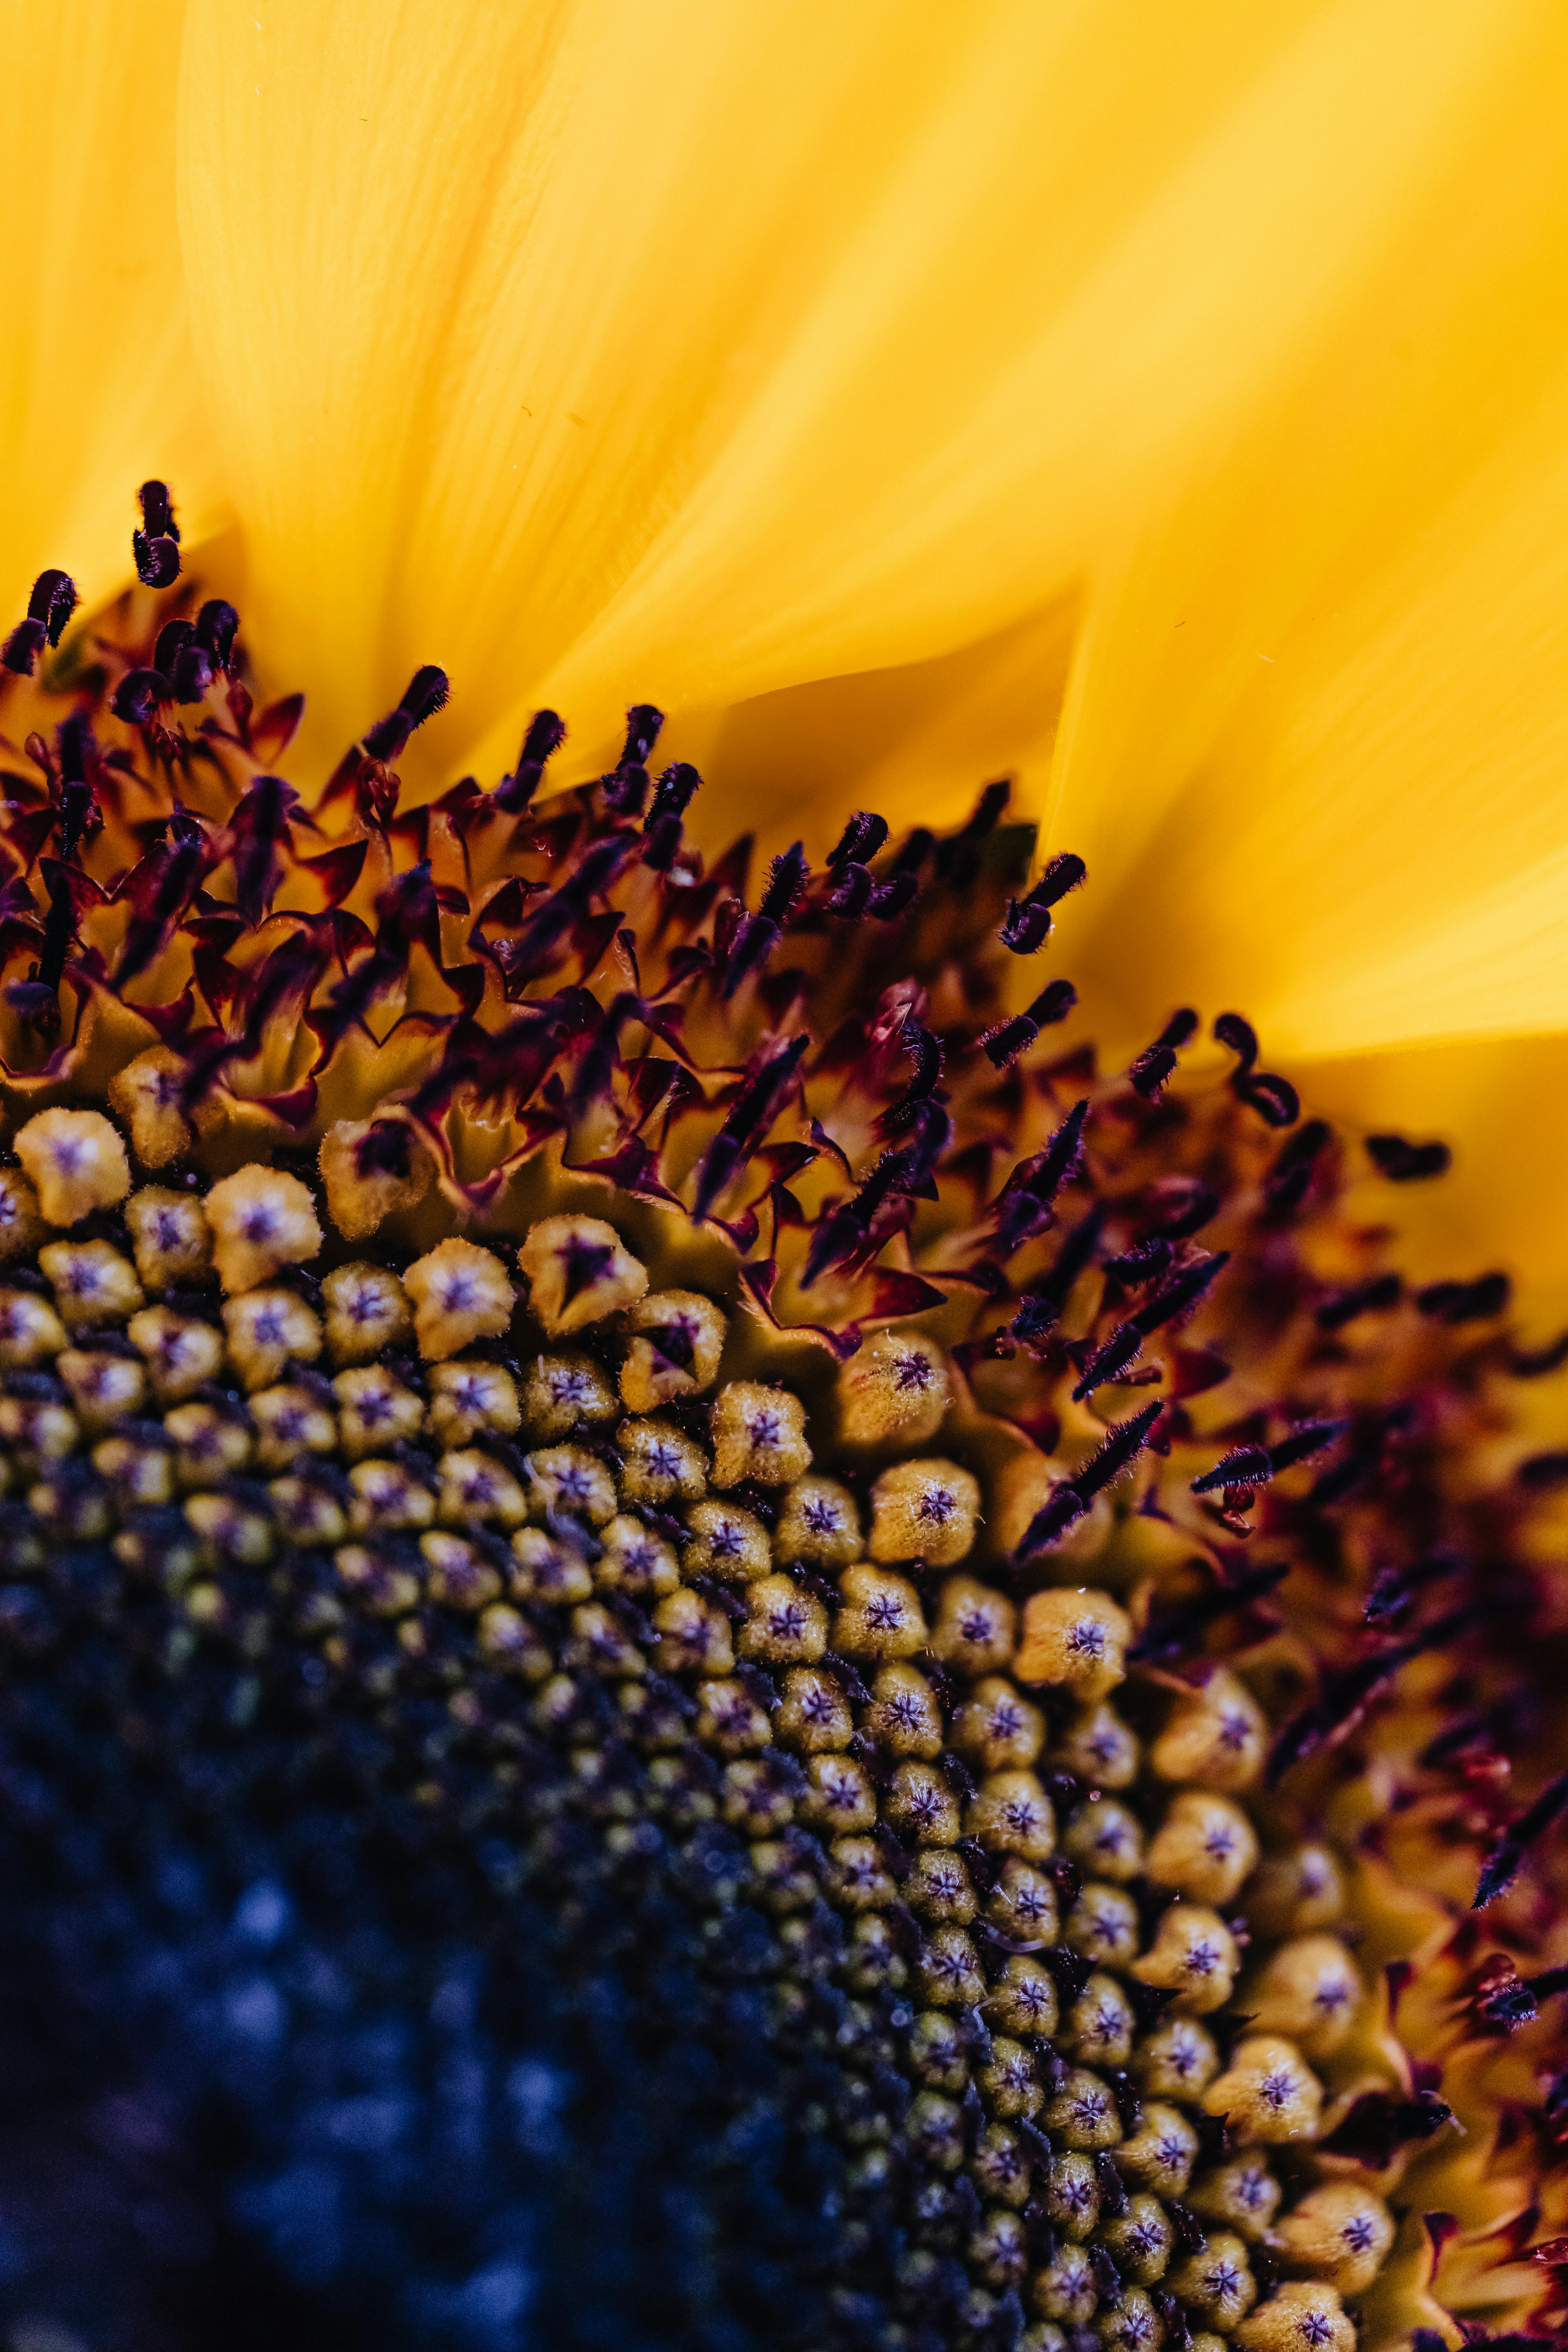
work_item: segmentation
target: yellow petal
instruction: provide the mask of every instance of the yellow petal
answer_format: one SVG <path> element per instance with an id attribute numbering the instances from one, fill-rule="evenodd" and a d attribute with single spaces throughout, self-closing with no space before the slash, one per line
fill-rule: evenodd
<path id="1" fill-rule="evenodd" d="M 633 694 L 710 706 L 826 675 L 934 657 L 1014 625 L 1051 600 L 1194 437 L 1211 453 L 1247 401 L 1326 329 L 1515 51 L 1523 8 L 1396 0 L 1180 11 L 1014 0 L 958 11 L 937 0 L 732 7 L 713 0 L 530 9 L 287 1 L 255 16 L 237 0 L 197 0 L 183 87 L 184 226 L 205 355 L 247 521 L 263 620 L 280 658 L 317 685 L 330 646 L 335 724 L 359 725 L 423 657 L 447 660 L 459 686 L 446 745 L 488 725 L 501 747 L 531 698 L 553 698 L 590 737 Z"/>
<path id="2" fill-rule="evenodd" d="M 1048 829 L 1089 858 L 1100 928 L 1085 956 L 1140 1026 L 1162 1015 L 1174 992 L 1247 1005 L 1277 1053 L 1341 1053 L 1398 1040 L 1529 1034 L 1568 1024 L 1568 964 L 1558 943 L 1568 906 L 1568 462 L 1561 423 L 1568 390 L 1568 326 L 1558 294 L 1568 267 L 1568 174 L 1556 97 L 1568 72 L 1568 26 L 1553 18 L 1477 105 L 1447 172 L 1314 353 L 1258 403 L 1220 464 L 1190 474 L 1099 572 L 1060 737 Z"/>
<path id="3" fill-rule="evenodd" d="M 0 214 L 5 219 L 5 332 L 0 339 L 0 430 L 6 456 L 5 520 L 0 577 L 0 626 L 20 618 L 33 577 L 47 566 L 68 570 L 90 603 L 129 573 L 137 485 L 150 476 L 166 476 L 177 485 L 186 530 L 211 527 L 214 478 L 195 388 L 176 222 L 174 139 L 184 0 L 10 0 L 4 12 L 5 69 L 0 88 Z"/>
<path id="4" fill-rule="evenodd" d="M 1551 1339 L 1568 1318 L 1568 1223 L 1563 1215 L 1563 1171 L 1568 1166 L 1568 1038 L 1542 1037 L 1458 1043 L 1310 1062 L 1296 1071 L 1315 1107 L 1345 1122 L 1350 1134 L 1393 1130 L 1418 1139 L 1444 1136 L 1455 1145 L 1455 1165 L 1442 1180 L 1394 1187 L 1369 1178 L 1358 1200 L 1368 1220 L 1398 1227 L 1398 1262 L 1417 1280 L 1471 1276 L 1499 1266 L 1515 1277 L 1526 1335 L 1533 1344 Z M 1543 1381 L 1521 1399 L 1551 1417 L 1544 1443 L 1560 1443 L 1563 1382 Z"/>

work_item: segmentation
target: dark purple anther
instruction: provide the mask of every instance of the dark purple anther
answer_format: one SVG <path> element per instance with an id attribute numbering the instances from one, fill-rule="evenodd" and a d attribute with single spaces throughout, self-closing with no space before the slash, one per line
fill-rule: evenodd
<path id="1" fill-rule="evenodd" d="M 1331 1138 L 1328 1125 L 1319 1118 L 1308 1121 L 1281 1149 L 1265 1181 L 1264 1192 L 1269 1209 L 1277 1216 L 1290 1215 L 1300 1206 L 1311 1183 L 1319 1159 Z"/>
<path id="2" fill-rule="evenodd" d="M 142 484 L 138 495 L 143 519 L 143 528 L 149 538 L 167 537 L 178 541 L 180 533 L 174 517 L 168 485 L 157 480 L 148 480 Z"/>
<path id="3" fill-rule="evenodd" d="M 758 912 L 742 921 L 730 953 L 722 990 L 725 1002 L 732 998 L 745 980 L 763 967 L 781 938 L 783 927 L 809 872 L 802 844 L 798 842 L 773 861 L 767 887 Z"/>
<path id="4" fill-rule="evenodd" d="M 1241 1073 L 1248 1072 L 1256 1066 L 1260 1049 L 1256 1032 L 1241 1014 L 1227 1012 L 1218 1015 L 1214 1024 L 1213 1033 L 1216 1040 L 1237 1056 Z"/>
<path id="5" fill-rule="evenodd" d="M 770 1056 L 764 1057 L 744 1080 L 722 1124 L 710 1144 L 700 1166 L 693 1214 L 700 1220 L 766 1134 L 792 1086 L 809 1043 L 809 1037 L 802 1033 Z"/>
<path id="6" fill-rule="evenodd" d="M 115 715 L 130 725 L 150 726 L 156 720 L 159 705 L 170 698 L 170 681 L 156 668 L 140 668 L 129 672 L 115 688 L 111 706 Z"/>
<path id="7" fill-rule="evenodd" d="M 205 647 L 194 642 L 183 648 L 176 659 L 171 675 L 174 698 L 178 704 L 195 704 L 203 699 L 215 676 L 214 666 Z"/>
<path id="8" fill-rule="evenodd" d="M 902 1049 L 913 1058 L 914 1071 L 910 1086 L 881 1115 L 879 1125 L 885 1133 L 894 1133 L 912 1124 L 919 1107 L 931 1099 L 942 1076 L 944 1055 L 941 1041 L 916 1020 L 909 1019 L 903 1024 L 900 1040 Z"/>
<path id="9" fill-rule="evenodd" d="M 1105 1441 L 1093 1456 L 1057 1489 L 1030 1523 L 1017 1549 L 1018 1558 L 1026 1559 L 1066 1533 L 1083 1517 L 1094 1496 L 1121 1475 L 1140 1454 L 1163 1407 L 1157 1402 L 1146 1406 L 1125 1423 L 1111 1425 Z"/>
<path id="10" fill-rule="evenodd" d="M 1030 903 L 1049 907 L 1080 886 L 1087 877 L 1087 867 L 1081 857 L 1073 853 L 1058 853 L 1048 860 L 1040 876 L 1027 895 Z"/>
<path id="11" fill-rule="evenodd" d="M 850 863 L 829 869 L 838 877 L 825 903 L 828 911 L 837 917 L 851 922 L 858 921 L 868 910 L 876 887 L 868 868 L 859 864 Z"/>
<path id="12" fill-rule="evenodd" d="M 1438 1649 L 1471 1626 L 1477 1612 L 1471 1607 L 1449 1612 L 1413 1636 L 1382 1649 L 1323 1677 L 1317 1699 L 1289 1721 L 1277 1736 L 1269 1758 L 1266 1782 L 1273 1787 L 1292 1766 L 1348 1728 L 1363 1708 L 1384 1692 L 1399 1671 L 1425 1652 Z"/>
<path id="13" fill-rule="evenodd" d="M 1327 1332 L 1340 1329 L 1363 1313 L 1385 1310 L 1397 1305 L 1404 1290 L 1401 1278 L 1396 1273 L 1391 1273 L 1344 1290 L 1320 1305 L 1316 1312 L 1317 1326 Z"/>
<path id="14" fill-rule="evenodd" d="M 132 550 L 138 578 L 143 585 L 156 589 L 167 588 L 178 576 L 180 568 L 179 530 L 174 518 L 168 487 L 159 480 L 145 481 L 138 494 L 143 520 L 142 529 L 132 533 Z"/>
<path id="15" fill-rule="evenodd" d="M 1007 917 L 999 934 L 1003 944 L 1016 954 L 1035 953 L 1051 930 L 1050 908 L 1085 879 L 1087 871 L 1084 861 L 1074 853 L 1060 853 L 1049 860 L 1037 880 L 1023 898 L 1010 901 Z"/>
<path id="16" fill-rule="evenodd" d="M 1415 1145 L 1397 1134 L 1373 1134 L 1366 1139 L 1366 1150 L 1381 1175 L 1396 1183 L 1421 1181 L 1444 1174 L 1451 1164 L 1451 1149 L 1439 1139 Z"/>
<path id="17" fill-rule="evenodd" d="M 683 814 L 701 782 L 698 771 L 687 762 L 676 762 L 668 767 L 660 777 L 644 828 L 645 843 L 642 861 L 656 872 L 669 872 L 681 842 Z"/>
<path id="18" fill-rule="evenodd" d="M 1134 1090 L 1146 1099 L 1153 1098 L 1175 1070 L 1177 1051 L 1191 1040 L 1198 1026 L 1197 1014 L 1188 1007 L 1174 1013 L 1154 1042 L 1133 1060 L 1127 1076 Z"/>
<path id="19" fill-rule="evenodd" d="M 214 670 L 226 672 L 229 668 L 239 624 L 239 615 L 232 604 L 222 599 L 212 599 L 204 604 L 198 616 L 195 632 L 197 640 L 206 654 Z"/>
<path id="20" fill-rule="evenodd" d="M 888 882 L 873 891 L 868 903 L 867 910 L 874 919 L 886 922 L 893 921 L 909 910 L 919 895 L 920 887 L 918 876 L 914 870 L 907 868 L 894 874 Z"/>
<path id="21" fill-rule="evenodd" d="M 45 645 L 56 646 L 79 601 L 77 589 L 68 574 L 57 570 L 48 570 L 37 576 L 29 602 L 28 616 L 7 637 L 3 656 L 5 667 L 16 675 L 29 676 Z"/>
<path id="22" fill-rule="evenodd" d="M 1183 1601 L 1153 1604 L 1143 1631 L 1127 1654 L 1139 1663 L 1173 1657 L 1197 1647 L 1203 1635 L 1217 1618 L 1262 1598 L 1285 1580 L 1289 1569 L 1289 1560 L 1268 1562 L 1237 1578 L 1234 1582 L 1215 1586 L 1208 1591 Z M 1131 1994 L 1134 2010 L 1138 2011 L 1139 1996 Z M 1175 1997 L 1173 1990 L 1163 1994 L 1166 2001 Z"/>
<path id="23" fill-rule="evenodd" d="M 447 674 L 438 666 L 429 665 L 417 669 L 395 709 L 374 725 L 362 740 L 367 756 L 383 763 L 395 759 L 402 751 L 411 733 L 445 706 L 450 690 Z"/>
<path id="24" fill-rule="evenodd" d="M 1381 1630 L 1393 1627 L 1409 1615 L 1417 1596 L 1434 1583 L 1465 1572 L 1471 1563 L 1460 1550 L 1439 1551 L 1400 1568 L 1382 1570 L 1375 1577 L 1363 1612 L 1367 1622 Z"/>
<path id="25" fill-rule="evenodd" d="M 1139 1331 L 1147 1336 L 1193 1308 L 1228 1261 L 1229 1252 L 1220 1252 L 1183 1268 L 1130 1318 Z"/>
<path id="26" fill-rule="evenodd" d="M 1238 1066 L 1231 1080 L 1232 1090 L 1271 1126 L 1280 1128 L 1292 1125 L 1300 1115 L 1300 1100 L 1294 1086 L 1278 1074 L 1255 1070 L 1260 1048 L 1255 1030 L 1241 1014 L 1226 1012 L 1215 1019 L 1213 1034 L 1237 1057 Z"/>
<path id="27" fill-rule="evenodd" d="M 1551 1829 L 1568 1806 L 1568 1770 L 1556 1776 L 1498 1841 L 1481 1873 L 1471 1908 L 1481 1909 L 1506 1891 L 1517 1875 L 1531 1848 Z"/>
<path id="28" fill-rule="evenodd" d="M 1248 1076 L 1238 1073 L 1231 1079 L 1234 1091 L 1271 1127 L 1281 1128 L 1291 1125 L 1300 1116 L 1300 1105 L 1298 1092 L 1289 1081 L 1277 1073 L 1262 1072 Z"/>
<path id="29" fill-rule="evenodd" d="M 1192 1492 L 1201 1496 L 1215 1491 L 1250 1488 L 1268 1483 L 1272 1474 L 1269 1451 L 1265 1445 L 1254 1444 L 1233 1449 L 1208 1473 L 1202 1474 L 1191 1482 Z"/>
<path id="30" fill-rule="evenodd" d="M 618 765 L 623 768 L 646 766 L 647 759 L 664 725 L 664 714 L 652 705 L 634 705 L 626 712 L 626 737 Z"/>
<path id="31" fill-rule="evenodd" d="M 1079 1100 L 1052 1137 L 1028 1188 L 1039 1198 L 1048 1202 L 1079 1166 L 1084 1131 L 1089 1107 L 1087 1097 Z"/>
<path id="32" fill-rule="evenodd" d="M 1013 953 L 1026 956 L 1037 952 L 1049 935 L 1053 921 L 1048 908 L 1016 899 L 1009 901 L 1008 913 L 999 931 L 1000 942 Z"/>
<path id="33" fill-rule="evenodd" d="M 640 815 L 649 787 L 646 761 L 664 724 L 664 714 L 652 705 L 634 705 L 628 710 L 626 740 L 617 767 L 600 780 L 606 804 L 618 814 Z"/>
<path id="34" fill-rule="evenodd" d="M 1268 1450 L 1270 1473 L 1276 1474 L 1314 1455 L 1345 1434 L 1351 1424 L 1344 1418 L 1322 1418 L 1303 1423 Z"/>
<path id="35" fill-rule="evenodd" d="M 181 619 L 170 622 L 160 631 L 155 644 L 153 667 L 166 677 L 171 678 L 180 654 L 195 640 L 195 630 L 188 621 Z"/>
<path id="36" fill-rule="evenodd" d="M 542 709 L 534 714 L 526 731 L 517 769 L 511 776 L 504 778 L 493 795 L 497 805 L 510 813 L 528 806 L 542 777 L 545 765 L 563 741 L 566 731 L 564 721 L 553 710 Z"/>
<path id="37" fill-rule="evenodd" d="M 879 814 L 858 811 L 848 821 L 842 835 L 827 860 L 829 870 L 836 873 L 850 866 L 864 866 L 884 846 L 889 835 L 889 824 Z"/>
<path id="38" fill-rule="evenodd" d="M 937 845 L 937 870 L 942 878 L 958 890 L 967 888 L 979 871 L 981 845 L 994 830 L 1010 802 L 1012 784 L 1005 779 L 993 782 L 983 789 L 972 814 L 962 828 Z"/>
<path id="39" fill-rule="evenodd" d="M 1073 1402 L 1081 1402 L 1103 1383 L 1118 1378 L 1134 1363 L 1141 1350 L 1142 1335 L 1135 1323 L 1130 1321 L 1119 1326 L 1090 1359 L 1072 1392 Z"/>
<path id="40" fill-rule="evenodd" d="M 984 1049 L 994 1066 L 1001 1068 L 1036 1042 L 1042 1028 L 1063 1021 L 1078 1002 L 1075 988 L 1066 980 L 1052 981 L 1025 1012 L 982 1038 Z"/>
<path id="41" fill-rule="evenodd" d="M 1508 1305 L 1511 1288 L 1510 1277 L 1503 1272 L 1492 1272 L 1468 1282 L 1447 1280 L 1426 1286 L 1415 1294 L 1415 1304 L 1422 1314 L 1450 1326 L 1489 1318 L 1501 1313 Z"/>

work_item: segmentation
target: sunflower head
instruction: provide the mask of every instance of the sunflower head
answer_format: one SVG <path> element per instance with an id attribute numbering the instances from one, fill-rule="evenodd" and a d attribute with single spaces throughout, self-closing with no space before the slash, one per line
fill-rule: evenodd
<path id="1" fill-rule="evenodd" d="M 1244 1018 L 1180 1010 L 1125 1069 L 1058 1035 L 1075 997 L 1036 966 L 1080 861 L 1047 862 L 994 784 L 957 831 L 905 835 L 857 814 L 818 872 L 796 845 L 753 883 L 746 842 L 707 865 L 683 830 L 696 772 L 652 766 L 660 714 L 634 706 L 617 766 L 570 793 L 545 789 L 563 723 L 540 712 L 509 775 L 405 809 L 395 761 L 447 688 L 426 667 L 312 793 L 279 778 L 300 698 L 255 709 L 234 608 L 186 593 L 168 493 L 147 484 L 132 594 L 70 638 L 71 583 L 46 572 L 6 647 L 3 1051 L 10 1150 L 0 1172 L 0 1443 L 12 1685 L 54 1677 L 187 1759 L 242 1728 L 300 1743 L 304 1785 L 353 1769 L 370 1809 L 395 1807 L 423 1852 L 500 1855 L 562 1916 L 679 1911 L 711 2004 L 759 2000 L 780 2105 L 831 2168 L 830 2325 L 889 2347 L 1339 2352 L 1552 2312 L 1560 2087 L 1542 2072 L 1568 1949 L 1547 1841 L 1561 1811 L 1561 1602 L 1546 1572 L 1564 1462 L 1521 1441 L 1515 1351 L 1496 1275 L 1408 1289 L 1346 1140 L 1301 1109 Z M 1440 1173 L 1442 1149 L 1380 1136 L 1367 1149 L 1394 1183 Z"/>

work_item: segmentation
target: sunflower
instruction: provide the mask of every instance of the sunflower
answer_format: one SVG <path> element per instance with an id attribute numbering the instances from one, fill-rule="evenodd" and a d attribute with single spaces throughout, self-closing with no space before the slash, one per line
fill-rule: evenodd
<path id="1" fill-rule="evenodd" d="M 24 2200 L 15 2317 L 96 2327 L 147 2108 L 223 2179 L 206 2253 L 144 2231 L 131 2273 L 149 2316 L 203 2272 L 267 2296 L 261 2333 L 504 2346 L 531 2331 L 1031 2352 L 1337 2352 L 1542 2333 L 1563 2316 L 1563 1628 L 1555 1343 L 1510 1322 L 1510 1262 L 1543 1314 L 1558 1273 L 1520 1160 L 1550 1157 L 1554 845 L 1542 688 L 1555 620 L 1550 288 L 1563 246 L 1562 23 L 1544 8 L 861 11 L 675 8 L 25 11 L 12 146 L 22 297 L 5 650 L 0 1221 L 0 1747 L 15 1975 L 58 2044 L 97 2035 L 95 2173 Z"/>

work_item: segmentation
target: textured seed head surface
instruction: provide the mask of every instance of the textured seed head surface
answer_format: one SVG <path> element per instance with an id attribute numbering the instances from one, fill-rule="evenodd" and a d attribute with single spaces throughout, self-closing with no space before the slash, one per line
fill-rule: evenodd
<path id="1" fill-rule="evenodd" d="M 1237 1015 L 1184 1079 L 1184 1012 L 1124 1071 L 1049 1039 L 1073 995 L 1055 982 L 1016 1013 L 1011 975 L 1080 877 L 1075 859 L 1028 881 L 1032 838 L 993 787 L 973 821 L 889 845 L 879 819 L 856 818 L 823 873 L 777 860 L 753 908 L 744 845 L 709 868 L 683 835 L 694 775 L 643 769 L 658 716 L 639 706 L 622 764 L 597 784 L 535 804 L 543 755 L 488 793 L 471 784 L 398 816 L 399 782 L 375 729 L 344 759 L 307 828 L 289 789 L 261 771 L 286 718 L 218 665 L 209 727 L 172 727 L 110 641 L 59 718 L 59 693 L 38 686 L 43 794 L 7 803 L 11 955 L 32 960 L 0 995 L 8 1109 L 0 1171 L 0 1626 L 8 1740 L 61 1783 L 107 1740 L 146 1804 L 170 1786 L 213 1849 L 329 1818 L 346 1885 L 469 1887 L 482 1944 L 525 1891 L 628 1986 L 630 2010 L 718 2051 L 764 2051 L 771 2088 L 756 2096 L 818 2168 L 816 2340 L 1026 2352 L 1337 2352 L 1552 2311 L 1556 2272 L 1511 2261 L 1566 2221 L 1551 2003 L 1568 1982 L 1552 1829 L 1568 1797 L 1562 1771 L 1563 1586 L 1552 1574 L 1563 1457 L 1532 1447 L 1527 1384 L 1568 1350 L 1521 1354 L 1501 1321 L 1507 1286 L 1493 1275 L 1409 1291 L 1393 1264 L 1382 1180 L 1258 1064 L 1258 1042 Z M 1401 1180 L 1435 1171 L 1431 1149 L 1373 1138 L 1372 1167 Z M 673 2030 L 656 1951 L 690 1990 Z M 111 1810 L 109 1767 L 72 1806 Z"/>

